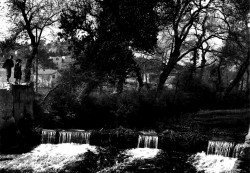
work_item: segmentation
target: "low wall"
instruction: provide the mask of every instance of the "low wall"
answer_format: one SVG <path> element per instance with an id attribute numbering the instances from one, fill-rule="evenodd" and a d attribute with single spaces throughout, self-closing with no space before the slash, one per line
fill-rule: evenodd
<path id="1" fill-rule="evenodd" d="M 33 119 L 33 111 L 34 93 L 33 88 L 30 86 L 16 85 L 11 85 L 9 90 L 4 89 L 0 89 L 0 151 L 8 150 L 9 149 L 14 148 L 20 145 L 21 140 L 22 136 L 20 133 L 21 129 L 20 124 L 22 124 L 28 119 Z"/>
<path id="2" fill-rule="evenodd" d="M 1 89 L 0 92 L 0 130 L 4 128 L 15 121 L 13 115 L 13 99 L 12 95 L 10 91 Z"/>
<path id="3" fill-rule="evenodd" d="M 12 87 L 13 105 L 13 115 L 16 121 L 19 121 L 22 117 L 23 119 L 25 114 L 26 117 L 25 118 L 28 118 L 33 119 L 33 110 L 34 96 L 34 92 L 32 87 L 31 86 L 19 85 L 13 85 Z"/>

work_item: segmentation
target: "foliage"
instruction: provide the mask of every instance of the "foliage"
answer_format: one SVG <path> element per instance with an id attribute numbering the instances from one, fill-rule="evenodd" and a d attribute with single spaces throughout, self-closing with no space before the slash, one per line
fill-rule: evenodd
<path id="1" fill-rule="evenodd" d="M 120 149 L 135 148 L 137 145 L 138 140 L 138 136 L 139 132 L 134 130 L 124 128 L 120 126 L 119 128 L 111 129 L 107 129 L 95 130 L 91 131 L 90 144 L 92 145 L 106 147 L 115 147 Z"/>
<path id="2" fill-rule="evenodd" d="M 38 1 L 28 0 L 9 0 L 6 2 L 9 10 L 7 16 L 12 24 L 11 32 L 15 35 L 22 39 L 26 40 L 30 40 L 30 43 L 32 47 L 32 51 L 26 62 L 25 71 L 25 81 L 28 82 L 30 81 L 32 62 L 36 55 L 38 50 L 38 46 L 40 42 L 43 32 L 46 28 L 53 25 L 57 20 L 57 18 L 61 9 L 61 2 L 56 0 L 42 0 Z"/>
<path id="3" fill-rule="evenodd" d="M 0 41 L 0 46 L 1 56 L 4 56 L 2 57 L 6 56 L 7 57 L 11 52 L 12 51 L 18 47 L 19 46 L 16 42 L 16 37 L 12 36 L 12 37 L 7 38 L 3 41 Z"/>
<path id="4" fill-rule="evenodd" d="M 201 48 L 204 43 L 214 37 L 212 34 L 207 34 L 207 30 L 208 16 L 212 8 L 213 0 L 210 0 L 205 2 L 201 0 L 193 1 L 194 0 L 176 1 L 167 1 L 163 0 L 159 2 L 157 9 L 160 17 L 161 39 L 159 42 L 157 51 L 160 55 L 160 59 L 163 63 L 162 67 L 162 71 L 160 75 L 157 89 L 159 96 L 162 91 L 165 83 L 168 78 L 178 62 L 185 58 L 190 58 L 190 54 L 196 51 Z"/>
<path id="5" fill-rule="evenodd" d="M 102 2 L 96 1 L 72 2 L 61 16 L 61 27 L 64 31 L 60 35 L 72 43 L 71 47 L 77 62 L 80 66 L 81 72 L 86 74 L 85 77 L 90 76 L 98 81 L 89 81 L 98 84 L 92 85 L 92 88 L 96 88 L 99 83 L 109 82 L 114 83 L 118 82 L 119 88 L 122 92 L 122 86 L 130 71 L 134 71 L 138 68 L 134 60 L 132 50 L 152 51 L 154 46 L 156 43 L 157 30 L 156 21 L 156 14 L 154 10 L 156 3 L 155 1 L 120 1 L 106 0 Z"/>
<path id="6" fill-rule="evenodd" d="M 136 91 L 125 91 L 121 94 L 113 94 L 106 91 L 96 90 L 87 97 L 79 97 L 80 93 L 84 90 L 84 84 L 80 87 L 76 88 L 72 88 L 69 84 L 59 85 L 50 95 L 45 102 L 46 112 L 42 126 L 48 128 L 71 128 L 94 129 L 102 128 L 109 129 L 116 128 L 120 126 L 127 128 L 142 130 L 145 129 L 154 129 L 157 131 L 163 131 L 168 125 L 169 121 L 174 120 L 178 122 L 180 120 L 180 116 L 189 112 L 195 112 L 199 110 L 207 109 L 241 108 L 248 105 L 248 98 L 239 93 L 235 93 L 223 99 L 218 99 L 216 94 L 207 84 L 201 83 L 195 78 L 192 80 L 188 80 L 184 74 L 180 79 L 179 85 L 177 89 L 165 91 L 158 99 L 155 99 L 156 94 L 156 90 L 143 90 L 139 93 Z"/>
<path id="7" fill-rule="evenodd" d="M 243 78 L 245 73 L 246 73 L 249 66 L 249 51 L 248 47 L 249 43 L 249 29 L 247 25 L 249 21 L 248 21 L 247 17 L 249 12 L 250 6 L 249 1 L 243 0 L 238 1 L 232 0 L 227 1 L 222 1 L 219 6 L 217 6 L 219 15 L 217 16 L 215 22 L 211 25 L 216 25 L 216 27 L 224 32 L 223 36 L 219 37 L 223 39 L 224 43 L 221 49 L 221 53 L 218 55 L 219 59 L 218 67 L 221 71 L 221 69 L 227 67 L 227 68 L 236 67 L 235 77 L 232 80 L 224 89 L 222 92 L 222 97 L 226 97 L 229 93 L 233 91 L 240 82 Z M 222 73 L 221 76 L 226 75 Z"/>

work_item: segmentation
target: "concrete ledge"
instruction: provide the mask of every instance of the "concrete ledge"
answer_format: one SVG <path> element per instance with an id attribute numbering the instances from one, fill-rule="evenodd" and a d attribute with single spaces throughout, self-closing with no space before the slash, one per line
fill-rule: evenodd
<path id="1" fill-rule="evenodd" d="M 20 145 L 22 135 L 20 134 L 23 125 L 23 122 L 28 121 L 30 120 L 28 119 L 33 119 L 33 113 L 34 93 L 33 88 L 32 86 L 24 85 L 15 85 L 9 84 L 10 88 L 8 90 L 6 89 L 0 89 L 0 151 L 5 151 L 17 146 Z"/>

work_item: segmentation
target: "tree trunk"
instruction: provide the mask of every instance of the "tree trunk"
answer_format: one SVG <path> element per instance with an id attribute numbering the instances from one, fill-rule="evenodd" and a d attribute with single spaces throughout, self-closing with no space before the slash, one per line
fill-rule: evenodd
<path id="1" fill-rule="evenodd" d="M 201 82 L 203 79 L 205 67 L 206 61 L 205 53 L 203 51 L 202 53 L 202 57 L 201 64 L 201 68 L 199 78 Z"/>
<path id="2" fill-rule="evenodd" d="M 249 67 L 247 70 L 246 84 L 246 95 L 249 96 L 250 87 L 249 84 L 249 75 L 250 77 L 249 72 Z"/>
<path id="3" fill-rule="evenodd" d="M 236 76 L 234 79 L 224 91 L 222 94 L 223 97 L 227 96 L 233 89 L 241 80 L 243 76 L 247 70 L 249 65 L 250 53 L 248 50 L 248 54 L 244 62 L 242 63 Z"/>
<path id="4" fill-rule="evenodd" d="M 240 93 L 244 92 L 243 91 L 244 83 L 244 75 L 241 80 L 240 87 Z"/>
<path id="5" fill-rule="evenodd" d="M 158 84 L 157 89 L 157 95 L 161 94 L 162 90 L 163 92 L 164 85 L 171 72 L 174 68 L 176 64 L 176 62 L 169 60 L 168 64 L 166 66 L 165 64 L 162 72 L 160 75 Z"/>
<path id="6" fill-rule="evenodd" d="M 164 65 L 162 73 L 160 75 L 158 84 L 157 89 L 157 95 L 156 93 L 157 97 L 161 94 L 162 90 L 163 92 L 164 85 L 171 72 L 174 68 L 178 61 L 178 59 L 180 55 L 180 51 L 179 51 L 181 44 L 179 43 L 176 47 L 174 51 L 170 55 L 169 62 L 168 60 L 167 66 L 165 63 Z"/>
<path id="7" fill-rule="evenodd" d="M 36 46 L 32 46 L 32 52 L 31 54 L 27 59 L 25 67 L 25 78 L 24 76 L 25 82 L 29 83 L 31 78 L 31 71 L 33 59 L 35 59 L 36 53 L 37 55 L 38 47 L 39 46 L 34 45 Z"/>
<path id="8" fill-rule="evenodd" d="M 139 84 L 139 86 L 138 90 L 140 91 L 143 86 L 144 86 L 143 81 L 143 80 L 140 69 L 137 65 L 135 68 L 135 72 L 137 77 L 137 80 Z"/>
<path id="9" fill-rule="evenodd" d="M 221 92 L 222 84 L 222 78 L 221 71 L 222 59 L 220 59 L 217 69 L 217 78 L 218 80 L 216 84 L 216 90 L 217 92 Z"/>
<path id="10" fill-rule="evenodd" d="M 125 79 L 123 76 L 119 78 L 117 85 L 117 93 L 119 94 L 123 92 L 123 87 Z"/>
<path id="11" fill-rule="evenodd" d="M 197 61 L 197 57 L 198 53 L 196 48 L 193 52 L 193 60 L 192 58 L 193 62 L 191 69 L 191 77 L 195 77 L 196 73 Z"/>

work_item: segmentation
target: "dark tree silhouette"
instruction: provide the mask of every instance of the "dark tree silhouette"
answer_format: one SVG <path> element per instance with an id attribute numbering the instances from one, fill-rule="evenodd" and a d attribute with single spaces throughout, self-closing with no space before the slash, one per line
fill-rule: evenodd
<path id="1" fill-rule="evenodd" d="M 205 28 L 207 21 L 207 15 L 211 10 L 211 5 L 213 2 L 213 0 L 206 1 L 200 0 L 195 0 L 173 1 L 163 0 L 159 2 L 158 11 L 161 18 L 160 24 L 163 31 L 168 31 L 168 40 L 166 43 L 165 49 L 167 46 L 170 51 L 169 53 L 165 54 L 163 64 L 162 73 L 160 74 L 159 81 L 157 89 L 158 95 L 160 95 L 164 87 L 165 82 L 172 71 L 175 67 L 177 63 L 190 53 L 193 52 L 202 46 L 202 44 L 215 36 L 206 34 Z M 199 34 L 193 34 L 193 32 L 197 27 L 200 31 Z M 189 41 L 192 36 L 193 35 L 193 38 L 196 37 L 195 41 L 192 43 Z"/>
<path id="2" fill-rule="evenodd" d="M 72 50 L 78 63 L 85 74 L 90 74 L 93 80 L 89 80 L 89 88 L 93 89 L 100 83 L 107 81 L 117 83 L 118 92 L 122 92 L 123 85 L 128 74 L 133 70 L 136 74 L 141 87 L 143 84 L 139 68 L 134 59 L 133 50 L 148 51 L 148 52 L 153 51 L 155 45 L 156 45 L 158 29 L 156 24 L 157 16 L 154 8 L 156 5 L 157 1 L 125 0 L 118 1 L 112 0 L 106 0 L 102 1 L 87 1 L 71 2 L 61 17 L 61 27 L 63 30 L 62 36 L 72 42 Z"/>

